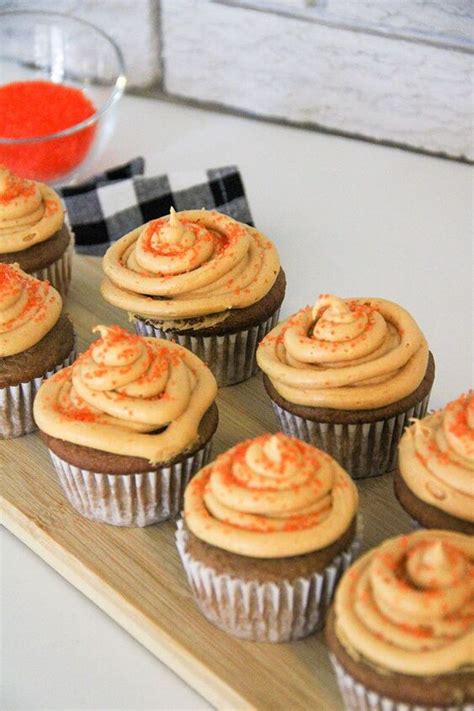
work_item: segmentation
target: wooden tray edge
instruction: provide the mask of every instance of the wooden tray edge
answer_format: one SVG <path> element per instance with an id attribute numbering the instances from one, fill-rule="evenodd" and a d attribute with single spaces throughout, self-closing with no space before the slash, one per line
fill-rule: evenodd
<path id="1" fill-rule="evenodd" d="M 124 629 L 128 633 L 215 707 L 223 709 L 255 710 L 252 704 L 191 655 L 188 651 L 162 630 L 96 575 L 77 558 L 61 546 L 39 526 L 34 523 L 20 510 L 3 497 L 0 497 L 0 523 L 56 571 Z"/>

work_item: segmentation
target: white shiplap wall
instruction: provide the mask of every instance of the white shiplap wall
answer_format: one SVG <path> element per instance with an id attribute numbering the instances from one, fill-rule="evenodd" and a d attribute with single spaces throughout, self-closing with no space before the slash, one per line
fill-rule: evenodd
<path id="1" fill-rule="evenodd" d="M 164 65 L 164 89 L 172 95 L 218 104 L 265 117 L 312 125 L 330 130 L 408 146 L 453 157 L 473 159 L 472 122 L 472 85 L 473 55 L 466 49 L 453 50 L 442 44 L 465 33 L 460 42 L 468 43 L 470 14 L 452 11 L 461 2 L 451 3 L 452 17 L 436 2 L 412 2 L 404 20 L 403 1 L 386 0 L 376 3 L 326 0 L 326 11 L 332 10 L 327 24 L 291 16 L 296 7 L 306 14 L 314 10 L 295 0 L 277 3 L 284 14 L 260 11 L 243 7 L 248 3 L 230 4 L 208 0 L 161 0 L 161 13 Z M 380 26 L 385 1 L 388 30 L 396 35 L 342 28 L 336 24 L 347 9 L 347 21 L 364 23 L 369 27 Z M 424 18 L 416 32 L 428 32 L 430 5 L 437 37 L 432 33 L 430 42 L 399 38 L 400 33 L 414 33 L 414 5 Z M 273 4 L 252 0 L 252 4 L 263 8 Z"/>

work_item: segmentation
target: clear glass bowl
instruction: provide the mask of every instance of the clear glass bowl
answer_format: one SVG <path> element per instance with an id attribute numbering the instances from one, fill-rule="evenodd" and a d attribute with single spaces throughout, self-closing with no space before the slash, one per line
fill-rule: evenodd
<path id="1" fill-rule="evenodd" d="M 44 181 L 54 185 L 68 183 L 84 174 L 103 148 L 113 131 L 117 103 L 122 95 L 126 84 L 124 60 L 120 49 L 109 36 L 89 22 L 65 14 L 34 11 L 0 12 L 0 85 L 12 82 L 46 80 L 80 89 L 94 105 L 96 111 L 86 119 L 63 130 L 28 138 L 15 138 L 0 136 L 0 161 L 21 176 Z"/>

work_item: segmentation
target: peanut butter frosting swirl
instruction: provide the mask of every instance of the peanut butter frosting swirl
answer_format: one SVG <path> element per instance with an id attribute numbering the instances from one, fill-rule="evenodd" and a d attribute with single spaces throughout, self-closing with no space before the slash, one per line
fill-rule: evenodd
<path id="1" fill-rule="evenodd" d="M 205 542 L 230 552 L 257 558 L 275 558 L 300 555 L 322 549 L 340 538 L 349 527 L 357 513 L 358 497 L 356 488 L 348 474 L 328 455 L 301 441 L 279 433 L 275 435 L 267 434 L 241 443 L 220 456 L 212 463 L 202 469 L 190 483 L 185 492 L 184 515 L 186 524 L 193 534 Z"/>
<path id="2" fill-rule="evenodd" d="M 307 406 L 354 410 L 382 407 L 397 401 L 410 394 L 421 384 L 426 371 L 429 353 L 425 338 L 413 318 L 401 307 L 389 301 L 376 298 L 363 298 L 343 299 L 330 295 L 321 295 L 313 309 L 306 307 L 270 332 L 260 345 L 257 352 L 257 362 L 282 397 L 295 404 Z"/>
<path id="3" fill-rule="evenodd" d="M 158 339 L 135 336 L 118 327 L 97 326 L 94 330 L 99 332 L 101 337 L 90 346 L 71 367 L 65 369 L 44 383 L 40 389 L 34 404 L 34 415 L 39 428 L 51 436 L 80 445 L 119 455 L 126 455 L 146 458 L 153 464 L 166 461 L 181 453 L 196 443 L 201 419 L 214 401 L 218 390 L 215 378 L 205 364 L 196 356 L 177 344 Z"/>
<path id="4" fill-rule="evenodd" d="M 256 230 L 216 211 L 194 210 L 177 213 L 172 210 L 170 216 L 154 220 L 124 236 L 109 248 L 103 259 L 103 267 L 106 277 L 102 285 L 102 294 L 107 301 L 134 314 L 159 320 L 179 320 L 219 314 L 224 318 L 228 310 L 250 306 L 265 296 L 274 284 L 280 268 L 279 258 L 274 244 Z"/>
<path id="5" fill-rule="evenodd" d="M 458 533 L 434 530 L 422 531 L 391 539 L 358 560 L 344 575 L 338 588 L 335 599 L 336 633 L 348 652 L 356 658 L 362 657 L 383 670 L 417 676 L 436 675 L 471 668 L 474 663 L 474 542 L 471 537 Z"/>
<path id="6" fill-rule="evenodd" d="M 59 319 L 62 308 L 62 300 L 60 295 L 48 282 L 39 280 L 22 271 L 16 263 L 12 265 L 0 263 L 0 357 L 11 356 L 25 351 L 40 341 L 53 327 Z"/>
<path id="7" fill-rule="evenodd" d="M 59 196 L 47 185 L 15 176 L 5 166 L 0 166 L 0 254 L 25 250 L 34 245 L 48 239 L 61 228 L 64 218 L 64 212 Z"/>
<path id="8" fill-rule="evenodd" d="M 466 521 L 474 522 L 474 391 L 462 395 L 443 409 L 420 420 L 415 420 L 412 426 L 407 429 L 399 443 L 399 468 L 403 479 L 416 496 L 425 502 L 449 514 Z"/>

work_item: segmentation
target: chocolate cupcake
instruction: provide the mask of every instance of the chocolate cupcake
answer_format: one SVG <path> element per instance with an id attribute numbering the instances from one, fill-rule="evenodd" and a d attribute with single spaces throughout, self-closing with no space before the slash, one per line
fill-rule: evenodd
<path id="1" fill-rule="evenodd" d="M 61 200 L 54 190 L 42 183 L 19 178 L 11 173 L 7 168 L 0 166 L 0 262 L 9 264 L 18 263 L 22 270 L 42 280 L 47 280 L 65 297 L 67 293 L 71 277 L 71 264 L 73 249 L 73 237 L 65 221 Z"/>
<path id="2" fill-rule="evenodd" d="M 96 326 L 101 336 L 74 364 L 46 382 L 38 393 L 34 409 L 35 417 L 66 495 L 72 505 L 86 518 L 119 526 L 145 526 L 174 517 L 181 509 L 183 489 L 190 477 L 208 461 L 212 436 L 217 428 L 218 416 L 214 402 L 217 391 L 216 381 L 209 369 L 193 354 L 175 343 L 133 335 L 118 327 Z"/>
<path id="3" fill-rule="evenodd" d="M 329 295 L 321 295 L 313 309 L 308 306 L 277 327 L 261 342 L 257 352 L 257 361 L 264 374 L 264 384 L 283 431 L 298 437 L 328 452 L 355 478 L 378 475 L 394 469 L 398 442 L 411 417 L 421 417 L 425 414 L 434 377 L 434 362 L 422 333 L 413 318 L 401 307 L 384 299 L 368 298 L 342 299 Z"/>
<path id="4" fill-rule="evenodd" d="M 441 528 L 474 535 L 474 391 L 462 395 L 443 409 L 414 422 L 405 432 L 399 444 L 398 468 L 395 472 L 394 481 L 395 493 L 401 505 L 418 525 L 427 528 Z"/>
<path id="5" fill-rule="evenodd" d="M 33 416 L 33 401 L 43 380 L 62 368 L 72 363 L 75 355 L 75 338 L 72 324 L 62 310 L 62 300 L 60 294 L 47 282 L 40 281 L 22 271 L 17 265 L 0 264 L 0 438 L 17 437 L 33 431 L 37 428 Z"/>
<path id="6" fill-rule="evenodd" d="M 194 210 L 177 213 L 172 210 L 170 216 L 154 220 L 124 236 L 109 248 L 103 259 L 103 266 L 106 278 L 102 285 L 102 294 L 107 301 L 129 312 L 139 334 L 172 340 L 189 349 L 206 362 L 213 372 L 220 386 L 229 385 L 248 379 L 256 372 L 255 353 L 257 344 L 277 322 L 286 284 L 275 245 L 258 231 L 216 211 Z"/>
<path id="7" fill-rule="evenodd" d="M 208 620 L 222 629 L 238 637 L 255 641 L 282 642 L 306 637 L 321 626 L 337 580 L 352 560 L 358 548 L 356 529 L 358 498 L 356 487 L 339 465 L 326 454 L 296 439 L 280 434 L 266 434 L 235 446 L 199 472 L 186 489 L 183 519 L 178 525 L 177 546 L 197 604 Z"/>
<path id="8" fill-rule="evenodd" d="M 344 575 L 338 587 L 326 627 L 326 638 L 339 687 L 347 710 L 358 711 L 472 711 L 474 702 L 474 542 L 472 538 L 459 533 L 437 530 L 417 532 L 388 540 L 359 559 Z"/>

